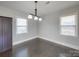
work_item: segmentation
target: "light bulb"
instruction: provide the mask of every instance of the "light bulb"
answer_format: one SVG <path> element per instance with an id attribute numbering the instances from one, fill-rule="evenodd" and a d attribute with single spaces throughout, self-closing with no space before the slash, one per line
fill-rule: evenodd
<path id="1" fill-rule="evenodd" d="M 28 19 L 32 19 L 33 18 L 32 15 L 28 15 Z"/>
<path id="2" fill-rule="evenodd" d="M 38 20 L 38 17 L 36 16 L 35 15 L 34 20 Z"/>
<path id="3" fill-rule="evenodd" d="M 42 21 L 42 18 L 39 18 L 39 21 Z"/>

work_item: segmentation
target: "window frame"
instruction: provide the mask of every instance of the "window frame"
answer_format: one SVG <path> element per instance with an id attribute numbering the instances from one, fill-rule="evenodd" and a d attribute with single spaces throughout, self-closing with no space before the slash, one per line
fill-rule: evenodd
<path id="1" fill-rule="evenodd" d="M 78 14 L 77 13 L 75 14 L 71 14 L 63 16 L 60 16 L 60 24 L 59 22 L 60 26 L 60 35 L 67 36 L 77 37 L 78 35 Z M 76 21 L 75 25 L 72 26 L 75 26 L 75 34 L 74 35 L 70 35 L 62 34 L 61 31 L 62 33 L 61 28 L 62 28 L 61 21 L 61 17 L 71 16 L 74 15 L 75 15 L 75 23 Z M 66 25 L 62 25 L 65 26 L 66 26 Z M 67 25 L 67 26 L 68 26 L 69 25 Z"/>
<path id="2" fill-rule="evenodd" d="M 23 34 L 28 33 L 28 20 L 24 18 L 16 18 L 16 34 Z M 26 20 L 26 25 L 17 25 L 18 21 L 17 23 L 17 19 L 22 19 Z M 19 33 L 17 29 L 20 27 L 25 27 L 26 29 L 26 31 L 24 32 Z"/>

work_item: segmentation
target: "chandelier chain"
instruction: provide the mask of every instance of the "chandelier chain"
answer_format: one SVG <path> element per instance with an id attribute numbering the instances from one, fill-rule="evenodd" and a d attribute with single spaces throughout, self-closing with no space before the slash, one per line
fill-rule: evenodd
<path id="1" fill-rule="evenodd" d="M 37 2 L 39 1 L 35 1 L 35 16 L 37 16 Z"/>

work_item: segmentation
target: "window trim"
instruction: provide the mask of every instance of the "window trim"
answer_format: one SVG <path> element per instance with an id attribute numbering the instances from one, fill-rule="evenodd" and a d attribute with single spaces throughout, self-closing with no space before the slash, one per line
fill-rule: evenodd
<path id="1" fill-rule="evenodd" d="M 60 16 L 60 21 L 59 26 L 60 24 L 60 33 L 59 31 L 60 35 L 66 36 L 77 37 L 78 35 L 78 14 L 76 13 L 77 14 L 73 14 L 62 16 Z M 75 35 L 74 36 L 72 35 L 66 35 L 61 33 L 61 29 L 62 25 L 60 23 L 61 23 L 61 17 L 71 16 L 74 15 L 75 15 L 75 23 L 76 21 L 75 26 Z"/>
<path id="2" fill-rule="evenodd" d="M 23 34 L 28 33 L 28 20 L 24 18 L 16 18 L 16 34 Z M 26 21 L 26 25 L 22 25 L 22 26 L 21 25 L 17 25 L 17 19 L 25 19 Z M 26 28 L 26 32 L 24 33 L 25 32 L 21 33 L 18 33 L 17 30 L 18 26 L 19 27 L 25 27 Z"/>

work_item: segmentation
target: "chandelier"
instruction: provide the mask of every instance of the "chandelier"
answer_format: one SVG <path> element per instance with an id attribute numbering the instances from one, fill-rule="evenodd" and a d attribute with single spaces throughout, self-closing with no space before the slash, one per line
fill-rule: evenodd
<path id="1" fill-rule="evenodd" d="M 37 10 L 38 12 L 37 7 L 37 5 L 38 1 L 34 1 L 35 5 L 35 9 L 33 10 L 35 10 L 35 14 L 30 14 L 28 15 L 28 19 L 33 19 L 38 21 L 42 21 L 42 18 L 41 17 L 37 15 Z"/>

